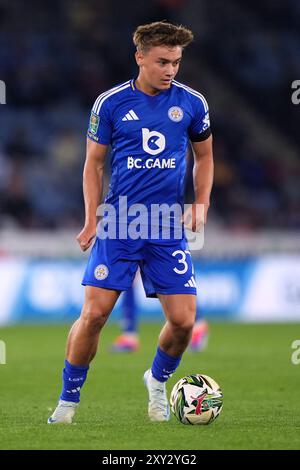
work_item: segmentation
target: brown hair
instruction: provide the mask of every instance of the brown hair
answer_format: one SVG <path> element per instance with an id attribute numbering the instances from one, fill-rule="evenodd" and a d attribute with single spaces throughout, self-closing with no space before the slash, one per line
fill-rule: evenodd
<path id="1" fill-rule="evenodd" d="M 146 53 L 151 47 L 160 46 L 180 46 L 183 48 L 187 46 L 193 39 L 193 32 L 181 25 L 175 25 L 164 21 L 160 21 L 138 26 L 133 35 L 133 41 L 138 50 Z"/>

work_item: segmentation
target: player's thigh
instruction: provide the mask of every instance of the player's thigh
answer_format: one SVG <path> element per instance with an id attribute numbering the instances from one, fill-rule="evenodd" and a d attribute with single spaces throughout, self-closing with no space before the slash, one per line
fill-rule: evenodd
<path id="1" fill-rule="evenodd" d="M 197 304 L 196 299 L 196 295 L 186 294 L 177 294 L 171 295 L 157 294 L 162 306 L 167 320 L 175 326 L 188 328 L 192 328 L 194 324 L 196 315 L 196 308 Z"/>
<path id="2" fill-rule="evenodd" d="M 114 307 L 117 300 L 121 292 L 116 290 L 108 289 L 87 285 L 86 284 L 85 291 L 85 297 L 83 309 L 83 314 L 94 318 L 101 317 L 105 318 L 109 316 Z"/>

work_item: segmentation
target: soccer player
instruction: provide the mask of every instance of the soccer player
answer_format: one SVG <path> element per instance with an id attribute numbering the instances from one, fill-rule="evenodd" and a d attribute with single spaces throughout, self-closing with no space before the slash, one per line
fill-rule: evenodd
<path id="1" fill-rule="evenodd" d="M 139 76 L 113 88 L 98 97 L 93 106 L 87 138 L 87 152 L 83 178 L 83 183 L 86 217 L 85 224 L 77 239 L 83 251 L 87 250 L 95 240 L 82 282 L 85 286 L 85 300 L 81 314 L 70 330 L 67 342 L 65 366 L 63 370 L 63 387 L 59 402 L 48 423 L 71 423 L 80 399 L 80 393 L 86 379 L 90 363 L 96 354 L 100 333 L 121 292 L 130 288 L 139 265 L 147 297 L 157 296 L 162 306 L 166 320 L 158 339 L 158 346 L 151 367 L 144 373 L 144 382 L 149 394 L 148 415 L 152 421 L 168 421 L 170 414 L 165 383 L 175 371 L 190 340 L 196 313 L 196 286 L 191 256 L 183 229 L 180 236 L 166 237 L 162 231 L 166 222 L 173 223 L 175 229 L 177 215 L 159 222 L 159 231 L 146 237 L 137 238 L 129 233 L 134 219 L 134 209 L 146 207 L 148 215 L 158 205 L 183 207 L 183 187 L 186 165 L 185 153 L 190 139 L 194 155 L 194 180 L 195 202 L 180 218 L 181 228 L 189 223 L 195 231 L 205 223 L 210 200 L 213 177 L 212 138 L 209 124 L 208 105 L 202 94 L 175 80 L 182 57 L 183 50 L 193 39 L 193 33 L 186 28 L 165 22 L 156 22 L 138 27 L 132 36 L 136 49 L 135 57 L 139 70 Z M 117 234 L 106 225 L 109 236 L 105 238 L 97 225 L 96 213 L 101 200 L 103 169 L 109 144 L 112 148 L 112 173 L 109 191 L 105 200 L 107 210 L 104 216 L 112 224 L 114 220 L 114 209 L 118 226 Z M 197 204 L 204 206 L 204 211 L 195 210 Z M 124 210 L 124 196 L 129 209 Z"/>

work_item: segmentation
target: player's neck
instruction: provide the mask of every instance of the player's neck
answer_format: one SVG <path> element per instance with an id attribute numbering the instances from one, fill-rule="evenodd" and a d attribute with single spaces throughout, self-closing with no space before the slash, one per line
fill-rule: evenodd
<path id="1" fill-rule="evenodd" d="M 154 88 L 149 85 L 139 76 L 138 77 L 135 81 L 135 85 L 138 90 L 150 96 L 154 96 L 160 93 L 160 91 Z"/>

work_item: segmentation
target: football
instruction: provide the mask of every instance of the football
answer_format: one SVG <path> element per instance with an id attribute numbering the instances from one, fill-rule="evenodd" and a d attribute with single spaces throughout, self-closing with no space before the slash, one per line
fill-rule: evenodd
<path id="1" fill-rule="evenodd" d="M 210 376 L 199 374 L 193 374 L 180 379 L 174 386 L 171 393 L 170 400 L 171 409 L 175 416 L 181 423 L 194 425 L 199 424 L 205 425 L 210 423 L 216 419 L 220 414 L 223 404 L 223 394 L 218 384 Z"/>

